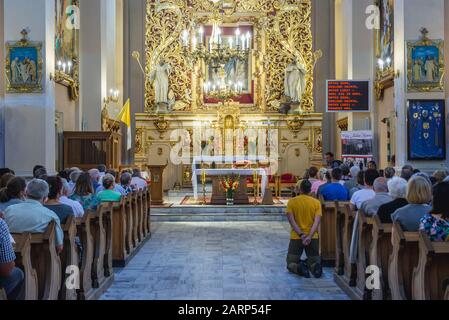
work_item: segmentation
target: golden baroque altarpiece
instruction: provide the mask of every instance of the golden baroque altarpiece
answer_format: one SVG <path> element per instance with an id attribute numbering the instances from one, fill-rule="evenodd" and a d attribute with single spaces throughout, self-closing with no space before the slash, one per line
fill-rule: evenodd
<path id="1" fill-rule="evenodd" d="M 271 126 L 279 130 L 279 141 L 280 173 L 291 173 L 298 176 L 302 175 L 307 166 L 322 161 L 322 115 L 315 113 L 313 94 L 313 77 L 315 65 L 322 52 L 313 50 L 311 0 L 226 0 L 218 1 L 225 5 L 221 8 L 222 24 L 228 26 L 250 26 L 253 31 L 252 47 L 250 58 L 253 100 L 249 105 L 230 102 L 219 104 L 207 104 L 203 92 L 203 87 L 206 77 L 204 62 L 192 64 L 184 57 L 182 44 L 180 40 L 183 30 L 200 25 L 212 25 L 211 20 L 217 12 L 217 4 L 210 0 L 147 0 L 146 50 L 146 74 L 150 74 L 161 58 L 172 66 L 172 72 L 170 76 L 170 94 L 176 102 L 169 113 L 157 114 L 152 82 L 147 78 L 145 85 L 145 114 L 136 114 L 136 163 L 158 163 L 165 164 L 170 155 L 170 148 L 178 141 L 170 141 L 170 130 L 185 129 L 192 134 L 199 121 L 217 128 L 226 129 L 225 119 L 232 117 L 234 128 L 262 127 Z M 279 113 L 281 106 L 285 102 L 284 89 L 285 69 L 293 59 L 306 67 L 306 86 L 301 102 L 296 111 L 287 115 Z M 188 164 L 182 167 L 171 165 L 164 185 L 168 188 L 178 182 L 189 185 Z"/>

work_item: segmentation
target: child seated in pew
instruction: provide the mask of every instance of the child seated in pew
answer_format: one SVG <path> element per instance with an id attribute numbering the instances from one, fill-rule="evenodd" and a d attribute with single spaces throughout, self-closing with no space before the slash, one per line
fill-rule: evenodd
<path id="1" fill-rule="evenodd" d="M 114 191 L 115 183 L 115 179 L 112 175 L 108 174 L 106 174 L 103 178 L 103 185 L 104 191 L 98 192 L 97 196 L 100 202 L 104 203 L 105 202 L 120 202 L 121 200 L 122 194 L 118 192 Z"/>
<path id="2" fill-rule="evenodd" d="M 449 201 L 447 200 L 449 196 L 449 182 L 438 183 L 434 188 L 434 192 L 433 207 L 430 213 L 427 213 L 420 221 L 420 230 L 425 231 L 428 235 L 431 241 L 440 242 L 449 241 Z"/>
<path id="3" fill-rule="evenodd" d="M 321 260 L 319 250 L 319 238 L 318 229 L 320 225 L 322 215 L 320 202 L 310 196 L 312 185 L 308 180 L 303 180 L 300 185 L 297 191 L 300 195 L 288 202 L 286 213 L 290 224 L 292 228 L 291 233 L 291 238 L 288 251 L 287 260 L 287 269 L 291 272 L 310 279 L 310 270 L 316 279 L 322 276 L 322 272 Z M 305 250 L 307 257 L 307 262 L 300 261 Z"/>
<path id="4" fill-rule="evenodd" d="M 4 220 L 0 219 L 0 287 L 5 290 L 8 300 L 22 300 L 24 297 L 24 274 L 22 270 L 16 267 L 14 262 L 16 258 L 7 224 Z"/>
<path id="5" fill-rule="evenodd" d="M 55 176 L 53 177 L 48 177 L 46 180 L 49 186 L 49 193 L 48 198 L 45 204 L 45 207 L 51 210 L 57 214 L 60 220 L 61 224 L 65 224 L 67 220 L 70 216 L 75 216 L 71 207 L 60 202 L 60 198 L 62 194 L 62 190 L 63 186 L 61 177 Z"/>

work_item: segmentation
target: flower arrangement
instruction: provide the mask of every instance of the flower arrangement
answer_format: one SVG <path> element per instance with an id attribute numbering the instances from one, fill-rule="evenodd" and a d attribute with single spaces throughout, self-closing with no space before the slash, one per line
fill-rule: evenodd
<path id="1" fill-rule="evenodd" d="M 221 180 L 221 184 L 226 193 L 229 193 L 229 191 L 235 191 L 238 189 L 239 185 L 240 178 L 241 177 L 232 175 L 233 176 L 223 177 Z"/>
<path id="2" fill-rule="evenodd" d="M 231 175 L 233 176 L 222 177 L 221 180 L 221 185 L 225 191 L 227 200 L 227 205 L 232 205 L 233 203 L 233 195 L 235 191 L 239 188 L 240 182 L 240 176 Z"/>

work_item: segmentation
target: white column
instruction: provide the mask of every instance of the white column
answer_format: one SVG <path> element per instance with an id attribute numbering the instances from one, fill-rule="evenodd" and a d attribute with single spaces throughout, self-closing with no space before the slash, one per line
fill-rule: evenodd
<path id="1" fill-rule="evenodd" d="M 374 3 L 372 0 L 336 0 L 335 15 L 336 24 L 335 28 L 336 72 L 336 79 L 364 80 L 373 80 L 374 76 L 374 68 L 373 63 L 374 51 L 373 30 L 369 30 L 366 26 L 366 8 Z M 372 97 L 372 104 L 373 108 L 371 113 L 339 113 L 336 118 L 341 119 L 348 117 L 349 130 L 370 130 L 373 128 L 372 123 L 376 117 L 374 106 L 374 97 Z M 340 137 L 336 135 L 337 145 L 337 151 L 341 149 Z M 336 132 L 339 133 L 339 129 L 335 128 Z"/>
<path id="2" fill-rule="evenodd" d="M 21 39 L 20 33 L 23 28 L 28 27 L 30 40 L 43 42 L 43 79 L 44 92 L 37 94 L 5 94 L 5 165 L 16 171 L 20 175 L 30 175 L 35 164 L 45 165 L 50 173 L 54 173 L 55 165 L 55 85 L 50 80 L 50 73 L 54 73 L 55 8 L 55 0 L 4 0 L 4 11 L 6 12 L 4 24 L 4 35 L 5 41 L 16 41 Z"/>
<path id="3" fill-rule="evenodd" d="M 83 122 L 82 128 L 87 131 L 101 131 L 101 112 L 103 105 L 103 99 L 109 95 L 109 90 L 118 88 L 116 81 L 116 32 L 117 28 L 116 21 L 116 2 L 108 0 L 80 0 L 81 21 L 80 38 L 80 76 L 81 80 L 80 99 L 82 116 L 80 120 Z M 111 111 L 117 109 L 117 106 L 111 105 Z"/>
<path id="4" fill-rule="evenodd" d="M 440 161 L 420 161 L 416 162 L 408 161 L 407 130 L 407 110 L 406 105 L 408 99 L 445 99 L 445 92 L 433 92 L 429 93 L 407 92 L 407 63 L 406 59 L 407 55 L 406 41 L 411 40 L 419 40 L 420 36 L 420 30 L 423 26 L 429 30 L 429 38 L 434 39 L 444 39 L 445 33 L 445 9 L 444 0 L 428 0 L 424 1 L 416 0 L 395 0 L 395 68 L 399 73 L 400 76 L 395 80 L 395 104 L 397 115 L 396 128 L 396 164 L 398 168 L 408 163 L 424 171 L 430 171 L 440 168 L 446 164 Z"/>

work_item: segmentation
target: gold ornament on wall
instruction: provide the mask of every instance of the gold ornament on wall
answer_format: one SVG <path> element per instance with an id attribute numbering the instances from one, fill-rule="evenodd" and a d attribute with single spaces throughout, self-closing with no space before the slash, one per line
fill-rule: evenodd
<path id="1" fill-rule="evenodd" d="M 247 0 L 243 1 L 231 0 L 212 1 L 208 0 L 197 0 L 185 1 L 177 0 L 157 1 L 147 0 L 146 51 L 147 63 L 145 73 L 149 74 L 161 57 L 174 68 L 170 78 L 170 89 L 174 94 L 176 101 L 174 112 L 191 112 L 197 110 L 208 112 L 217 112 L 205 105 L 203 96 L 204 72 L 205 66 L 200 63 L 193 65 L 186 61 L 180 39 L 183 30 L 198 26 L 211 24 L 214 11 L 221 6 L 224 17 L 223 25 L 249 25 L 253 27 L 254 50 L 252 52 L 252 75 L 254 86 L 253 93 L 254 105 L 247 109 L 248 112 L 278 112 L 284 95 L 284 82 L 285 68 L 293 59 L 304 64 L 307 70 L 305 91 L 301 101 L 300 112 L 314 112 L 313 89 L 313 72 L 316 62 L 322 55 L 321 51 L 313 52 L 312 25 L 311 15 L 312 9 L 311 0 L 298 1 L 294 0 Z M 146 80 L 145 107 L 146 112 L 154 113 L 156 109 L 151 81 Z"/>

